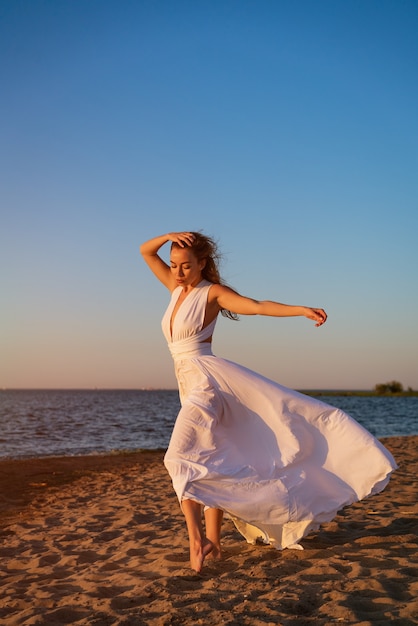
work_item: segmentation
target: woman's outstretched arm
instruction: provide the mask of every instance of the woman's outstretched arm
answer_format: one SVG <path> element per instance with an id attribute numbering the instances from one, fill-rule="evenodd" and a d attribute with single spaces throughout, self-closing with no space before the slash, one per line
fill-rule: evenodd
<path id="1" fill-rule="evenodd" d="M 325 323 L 327 315 L 323 309 L 304 306 L 299 306 L 284 304 L 272 301 L 260 301 L 243 296 L 228 287 L 220 285 L 214 285 L 211 289 L 210 296 L 211 300 L 216 300 L 219 308 L 226 309 L 238 314 L 245 315 L 258 315 L 279 317 L 298 316 L 303 316 L 316 322 L 317 327 Z"/>
<path id="2" fill-rule="evenodd" d="M 175 285 L 170 269 L 169 265 L 159 256 L 158 252 L 163 245 L 169 241 L 174 242 L 183 247 L 187 247 L 193 242 L 194 238 L 193 234 L 189 232 L 173 232 L 153 238 L 143 243 L 140 247 L 140 251 L 145 261 L 155 275 L 170 291 Z"/>

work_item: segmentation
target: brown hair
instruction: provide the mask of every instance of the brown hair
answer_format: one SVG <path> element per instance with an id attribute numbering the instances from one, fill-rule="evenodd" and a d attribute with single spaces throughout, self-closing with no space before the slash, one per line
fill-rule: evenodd
<path id="1" fill-rule="evenodd" d="M 192 232 L 194 239 L 193 243 L 189 246 L 198 260 L 200 261 L 205 260 L 205 265 L 202 270 L 202 277 L 212 283 L 224 285 L 227 284 L 221 279 L 219 267 L 221 259 L 221 257 L 218 246 L 213 239 L 199 232 Z M 221 309 L 221 314 L 236 321 L 238 318 L 237 314 L 225 309 Z M 175 242 L 173 242 L 171 248 L 176 247 L 181 247 Z"/>

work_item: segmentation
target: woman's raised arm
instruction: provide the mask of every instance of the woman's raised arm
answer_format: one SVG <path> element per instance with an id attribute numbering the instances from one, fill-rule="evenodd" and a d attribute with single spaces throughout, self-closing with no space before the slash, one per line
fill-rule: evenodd
<path id="1" fill-rule="evenodd" d="M 153 238 L 141 244 L 140 251 L 145 261 L 151 270 L 160 281 L 171 291 L 175 285 L 169 265 L 159 256 L 158 252 L 163 245 L 169 241 L 177 243 L 181 247 L 185 247 L 190 246 L 194 239 L 194 235 L 189 232 L 173 232 Z"/>

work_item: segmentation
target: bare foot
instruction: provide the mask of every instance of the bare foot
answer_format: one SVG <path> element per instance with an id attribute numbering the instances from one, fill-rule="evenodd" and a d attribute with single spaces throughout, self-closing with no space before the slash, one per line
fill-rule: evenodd
<path id="1" fill-rule="evenodd" d="M 205 538 L 201 541 L 192 543 L 190 543 L 190 561 L 192 569 L 199 573 L 203 567 L 203 563 L 206 557 L 212 552 L 214 547 L 211 541 Z"/>
<path id="2" fill-rule="evenodd" d="M 211 552 L 208 555 L 207 559 L 210 560 L 221 560 L 222 558 L 222 553 L 220 544 L 216 544 L 212 541 L 213 548 Z"/>

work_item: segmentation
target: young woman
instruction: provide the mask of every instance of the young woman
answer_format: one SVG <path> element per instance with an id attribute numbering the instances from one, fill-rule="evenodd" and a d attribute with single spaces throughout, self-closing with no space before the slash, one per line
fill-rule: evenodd
<path id="1" fill-rule="evenodd" d="M 211 350 L 211 340 L 219 312 L 233 319 L 238 315 L 305 316 L 320 326 L 328 319 L 324 309 L 262 301 L 245 297 L 223 284 L 219 274 L 217 248 L 212 239 L 196 232 L 174 232 L 154 238 L 141 245 L 140 251 L 151 270 L 173 295 L 161 325 L 174 361 L 181 402 L 181 407 L 165 457 L 165 463 L 185 517 L 189 536 L 191 568 L 200 572 L 205 558 L 221 558 L 220 536 L 223 513 L 226 512 L 249 543 L 260 540 L 279 549 L 292 547 L 302 549 L 298 541 L 321 523 L 331 520 L 339 509 L 383 489 L 396 465 L 392 456 L 371 434 L 345 413 L 322 402 L 286 388 L 239 365 L 214 356 Z M 170 266 L 158 255 L 159 249 L 171 241 Z M 204 508 L 205 530 L 201 521 Z"/>

